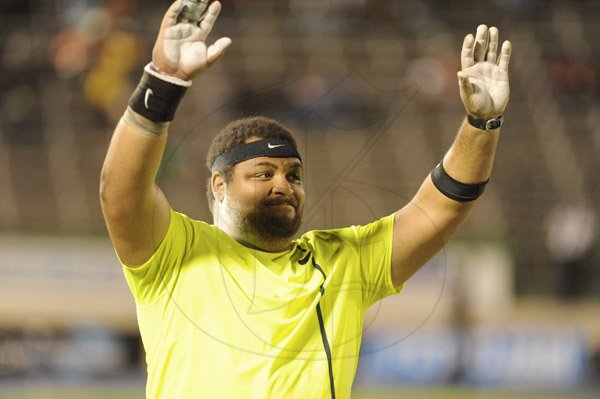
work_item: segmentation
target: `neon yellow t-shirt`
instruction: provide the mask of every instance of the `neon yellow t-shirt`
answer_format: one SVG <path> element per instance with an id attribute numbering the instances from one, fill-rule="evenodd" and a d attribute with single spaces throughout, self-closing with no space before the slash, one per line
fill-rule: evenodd
<path id="1" fill-rule="evenodd" d="M 294 241 L 292 248 L 284 253 L 268 253 L 244 247 L 214 226 L 171 211 L 171 222 L 166 236 L 153 256 L 141 267 L 133 269 L 124 266 L 125 277 L 136 301 L 138 322 L 146 354 L 148 376 L 146 392 L 148 398 L 182 399 L 193 398 L 257 398 L 331 398 L 333 389 L 337 399 L 349 397 L 357 366 L 365 310 L 382 297 L 399 292 L 393 285 L 390 271 L 393 214 L 368 225 L 332 230 L 311 231 Z"/>

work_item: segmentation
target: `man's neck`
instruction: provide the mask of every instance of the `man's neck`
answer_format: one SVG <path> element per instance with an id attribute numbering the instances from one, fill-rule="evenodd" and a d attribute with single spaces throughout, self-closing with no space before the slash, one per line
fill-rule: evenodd
<path id="1" fill-rule="evenodd" d="M 292 245 L 291 239 L 263 240 L 249 240 L 245 238 L 236 237 L 228 232 L 227 234 L 241 244 L 249 248 L 250 248 L 266 252 L 284 252 L 290 249 Z"/>
<path id="2" fill-rule="evenodd" d="M 276 238 L 268 238 L 249 233 L 240 232 L 238 229 L 223 220 L 217 223 L 217 220 L 213 220 L 213 224 L 218 227 L 234 240 L 246 247 L 266 252 L 283 252 L 289 250 L 292 246 L 292 237 Z"/>

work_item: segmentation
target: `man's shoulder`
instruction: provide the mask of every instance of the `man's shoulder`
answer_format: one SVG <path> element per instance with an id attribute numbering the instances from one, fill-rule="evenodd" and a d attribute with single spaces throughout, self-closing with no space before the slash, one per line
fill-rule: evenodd
<path id="1" fill-rule="evenodd" d="M 214 225 L 201 220 L 196 219 L 187 215 L 187 214 L 180 212 L 171 209 L 171 224 L 173 228 L 177 230 L 186 234 L 201 234 L 209 237 L 213 235 L 219 234 L 219 229 Z"/>
<path id="2" fill-rule="evenodd" d="M 326 245 L 324 246 L 334 245 L 351 239 L 356 236 L 355 230 L 355 226 L 348 226 L 348 227 L 325 229 L 318 229 L 310 230 L 302 234 L 297 241 L 300 243 L 311 244 L 311 246 L 318 245 Z"/>
<path id="3" fill-rule="evenodd" d="M 311 241 L 336 242 L 358 239 L 367 232 L 391 225 L 393 224 L 393 213 L 375 220 L 367 224 L 358 224 L 345 227 L 325 229 L 316 229 L 307 231 L 297 240 L 301 242 Z"/>
<path id="4" fill-rule="evenodd" d="M 181 222 L 188 223 L 190 224 L 199 226 L 203 228 L 209 228 L 214 227 L 213 225 L 201 220 L 193 218 L 185 213 L 171 209 L 171 216 L 181 221 Z"/>

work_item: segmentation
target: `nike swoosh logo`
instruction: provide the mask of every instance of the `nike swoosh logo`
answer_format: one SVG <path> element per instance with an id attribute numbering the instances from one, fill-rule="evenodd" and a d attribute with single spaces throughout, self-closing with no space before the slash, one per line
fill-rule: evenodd
<path id="1" fill-rule="evenodd" d="M 284 146 L 284 144 L 274 145 L 270 143 L 268 143 L 268 147 L 269 149 L 273 149 L 279 147 Z"/>
<path id="2" fill-rule="evenodd" d="M 154 94 L 152 90 L 153 89 L 147 89 L 145 95 L 144 104 L 147 109 L 149 108 L 148 103 L 149 97 Z"/>

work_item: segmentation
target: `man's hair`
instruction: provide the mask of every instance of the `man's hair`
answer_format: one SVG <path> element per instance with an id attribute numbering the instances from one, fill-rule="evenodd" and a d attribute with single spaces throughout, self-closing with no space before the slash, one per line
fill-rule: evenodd
<path id="1" fill-rule="evenodd" d="M 272 119 L 262 116 L 253 116 L 235 120 L 227 125 L 214 137 L 208 152 L 206 165 L 212 173 L 212 167 L 215 161 L 221 154 L 238 145 L 244 143 L 251 137 L 279 139 L 289 141 L 296 147 L 296 142 L 290 130 L 282 124 Z M 218 170 L 226 183 L 230 182 L 233 175 L 233 169 L 235 165 L 229 165 Z M 213 212 L 214 200 L 211 183 L 211 179 L 209 176 L 207 187 L 207 197 L 210 210 Z"/>

